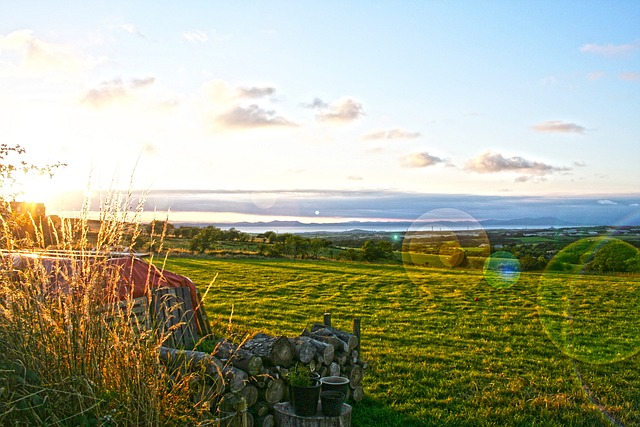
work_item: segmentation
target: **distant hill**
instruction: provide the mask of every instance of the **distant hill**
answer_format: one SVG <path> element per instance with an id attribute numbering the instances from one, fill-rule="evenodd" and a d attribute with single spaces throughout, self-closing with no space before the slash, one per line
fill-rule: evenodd
<path id="1" fill-rule="evenodd" d="M 302 231 L 309 228 L 320 229 L 324 227 L 331 229 L 339 228 L 344 229 L 376 230 L 383 229 L 408 230 L 411 226 L 416 227 L 415 223 L 411 221 L 356 221 L 325 223 L 306 223 L 298 221 L 282 221 L 277 220 L 272 221 L 221 223 L 191 224 L 189 225 L 213 225 L 225 229 L 233 227 L 239 230 L 248 229 L 278 230 L 283 228 L 290 229 L 299 229 Z M 571 223 L 552 217 L 540 217 L 538 218 L 498 219 L 489 219 L 478 221 L 448 221 L 426 222 L 422 225 L 428 227 L 429 225 L 454 228 L 477 228 L 479 223 L 482 227 L 511 227 L 515 228 L 532 227 L 564 227 L 579 226 L 579 224 Z"/>

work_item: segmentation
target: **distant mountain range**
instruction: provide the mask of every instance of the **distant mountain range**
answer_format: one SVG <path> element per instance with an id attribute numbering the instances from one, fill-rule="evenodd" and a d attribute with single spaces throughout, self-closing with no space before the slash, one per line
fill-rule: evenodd
<path id="1" fill-rule="evenodd" d="M 332 229 L 339 228 L 347 230 L 350 229 L 373 230 L 385 229 L 406 230 L 412 227 L 416 227 L 416 223 L 412 221 L 356 221 L 325 223 L 305 223 L 298 221 L 287 221 L 273 220 L 275 221 L 220 223 L 196 224 L 190 225 L 213 225 L 222 228 L 251 229 L 276 230 L 284 228 L 293 228 L 302 230 L 312 228 L 317 230 L 323 228 Z M 503 220 L 497 219 L 490 219 L 478 221 L 448 221 L 426 222 L 422 224 L 423 227 L 433 225 L 454 228 L 477 228 L 479 223 L 482 227 L 491 228 L 506 228 L 511 227 L 515 228 L 532 227 L 564 227 L 579 226 L 579 224 L 571 223 L 552 217 L 540 217 L 538 218 L 524 218 Z"/>

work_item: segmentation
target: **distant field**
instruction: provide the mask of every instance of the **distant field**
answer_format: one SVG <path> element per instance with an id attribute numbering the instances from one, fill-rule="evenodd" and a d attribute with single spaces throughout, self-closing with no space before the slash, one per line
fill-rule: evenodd
<path id="1" fill-rule="evenodd" d="M 423 268 L 343 262 L 274 260 L 223 260 L 188 258 L 169 258 L 166 268 L 188 276 L 203 289 L 218 275 L 205 303 L 210 317 L 219 330 L 227 329 L 232 312 L 231 329 L 240 333 L 256 331 L 293 336 L 331 312 L 335 326 L 350 330 L 352 317 L 362 317 L 364 359 L 371 363 L 364 380 L 366 398 L 354 406 L 353 426 L 485 426 L 496 425 L 523 426 L 559 426 L 640 425 L 640 329 L 638 307 L 640 292 L 637 277 L 589 277 L 586 281 L 563 276 L 523 273 L 515 286 L 498 290 L 483 280 L 482 272 Z"/>

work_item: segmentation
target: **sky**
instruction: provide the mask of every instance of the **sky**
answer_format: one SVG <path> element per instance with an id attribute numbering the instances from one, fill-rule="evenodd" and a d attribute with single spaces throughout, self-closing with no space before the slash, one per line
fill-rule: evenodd
<path id="1" fill-rule="evenodd" d="M 25 147 L 28 160 L 36 164 L 66 163 L 53 177 L 24 178 L 18 185 L 24 199 L 47 202 L 48 213 L 77 213 L 86 194 L 95 201 L 111 190 L 140 190 L 146 194 L 145 210 L 158 215 L 168 211 L 169 220 L 214 221 L 297 219 L 307 223 L 352 220 L 412 220 L 438 208 L 455 208 L 481 219 L 549 216 L 598 222 L 640 221 L 640 2 L 636 1 L 329 1 L 8 1 L 0 3 L 0 135 L 2 143 Z"/>

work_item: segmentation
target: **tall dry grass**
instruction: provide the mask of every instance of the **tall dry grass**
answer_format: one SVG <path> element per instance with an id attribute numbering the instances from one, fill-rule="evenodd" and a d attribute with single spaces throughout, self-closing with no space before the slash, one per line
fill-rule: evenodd
<path id="1" fill-rule="evenodd" d="M 33 220 L 29 234 L 17 226 L 15 215 L 7 211 L 0 215 L 0 238 L 4 247 L 0 272 L 0 425 L 30 426 L 34 425 L 67 426 L 121 426 L 198 425 L 211 424 L 192 398 L 190 376 L 167 370 L 158 360 L 158 349 L 165 338 L 162 334 L 145 330 L 131 320 L 130 308 L 121 308 L 116 302 L 117 274 L 108 267 L 106 253 L 114 248 L 131 250 L 140 232 L 139 220 L 142 204 L 133 205 L 131 194 L 122 195 L 113 193 L 101 201 L 100 228 L 94 234 L 89 230 L 88 203 L 77 221 L 64 220 L 59 224 L 37 224 Z M 46 246 L 59 250 L 73 260 L 69 263 L 44 262 L 38 254 Z"/>

